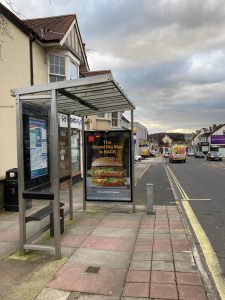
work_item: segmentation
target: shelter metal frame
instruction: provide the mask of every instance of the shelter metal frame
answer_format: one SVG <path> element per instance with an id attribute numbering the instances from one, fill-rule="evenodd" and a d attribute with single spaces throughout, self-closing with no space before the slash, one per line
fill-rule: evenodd
<path id="1" fill-rule="evenodd" d="M 132 147 L 131 151 L 132 165 L 134 162 L 133 123 L 133 111 L 135 107 L 128 97 L 114 80 L 111 74 L 88 77 L 82 78 L 74 80 L 50 83 L 45 85 L 38 85 L 12 90 L 11 94 L 16 97 L 17 135 L 18 176 L 19 204 L 19 221 L 20 243 L 20 251 L 22 255 L 26 249 L 53 251 L 57 259 L 61 259 L 60 226 L 60 206 L 59 183 L 58 150 L 58 113 L 60 113 L 68 115 L 68 124 L 69 138 L 71 132 L 70 115 L 73 114 L 82 117 L 82 138 L 84 135 L 84 116 L 131 110 L 131 139 Z M 23 124 L 22 103 L 34 104 L 50 110 L 49 119 L 50 117 L 50 173 L 51 193 L 31 192 L 25 190 L 24 175 L 24 163 L 23 142 Z M 25 206 L 25 198 L 36 199 L 44 199 L 53 200 L 54 239 L 54 246 L 47 246 L 38 244 L 34 244 L 26 239 Z M 69 179 L 69 207 L 70 219 L 73 218 L 72 172 L 72 165 L 70 141 L 69 142 L 69 175 L 67 179 Z M 82 207 L 86 209 L 85 198 Z M 135 204 L 133 200 L 133 212 L 135 212 Z M 134 182 L 132 182 L 132 189 L 134 189 Z M 134 181 L 134 173 L 132 177 Z"/>

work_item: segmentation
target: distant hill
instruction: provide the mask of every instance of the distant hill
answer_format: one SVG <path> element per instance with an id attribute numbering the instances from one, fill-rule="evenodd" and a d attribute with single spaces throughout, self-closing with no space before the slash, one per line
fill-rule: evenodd
<path id="1" fill-rule="evenodd" d="M 158 143 L 160 145 L 162 145 L 163 144 L 162 139 L 165 135 L 169 136 L 173 141 L 174 142 L 181 142 L 179 143 L 185 142 L 185 134 L 183 133 L 170 133 L 162 132 L 160 133 L 148 134 L 148 141 L 149 139 L 151 140 Z"/>

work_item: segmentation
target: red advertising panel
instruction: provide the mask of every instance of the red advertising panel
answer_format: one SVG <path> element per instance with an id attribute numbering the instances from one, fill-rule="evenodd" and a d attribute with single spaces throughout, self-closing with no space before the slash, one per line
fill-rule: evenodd
<path id="1" fill-rule="evenodd" d="M 131 133 L 128 129 L 123 131 L 95 131 L 85 132 L 84 136 L 85 156 L 85 192 L 86 200 L 105 201 L 117 201 L 132 202 L 132 190 L 131 186 L 132 182 L 131 157 Z"/>

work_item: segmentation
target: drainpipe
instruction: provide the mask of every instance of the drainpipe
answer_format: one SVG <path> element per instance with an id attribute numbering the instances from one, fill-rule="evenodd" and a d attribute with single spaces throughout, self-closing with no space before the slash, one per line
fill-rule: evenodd
<path id="1" fill-rule="evenodd" d="M 29 46 L 30 60 L 30 84 L 32 85 L 34 84 L 34 80 L 33 67 L 33 50 L 32 45 L 35 40 L 34 38 L 30 38 L 29 42 Z"/>

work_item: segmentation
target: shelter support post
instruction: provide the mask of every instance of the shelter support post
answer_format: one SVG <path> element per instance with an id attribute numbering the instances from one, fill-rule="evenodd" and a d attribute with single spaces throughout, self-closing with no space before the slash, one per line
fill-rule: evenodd
<path id="1" fill-rule="evenodd" d="M 17 150 L 18 172 L 18 183 L 19 215 L 19 225 L 20 247 L 20 254 L 24 256 L 24 245 L 26 241 L 26 237 L 25 216 L 25 205 L 23 196 L 24 184 L 24 178 L 23 147 L 23 126 L 22 121 L 23 119 L 22 104 L 20 100 L 20 95 L 16 96 L 16 111 L 17 133 Z"/>
<path id="2" fill-rule="evenodd" d="M 132 189 L 132 201 L 133 209 L 133 213 L 135 213 L 135 207 L 134 190 L 134 174 L 135 176 L 134 171 L 134 141 L 133 136 L 134 130 L 133 125 L 134 127 L 134 123 L 133 108 L 131 111 L 131 156 L 132 172 L 132 181 L 131 185 Z"/>
<path id="3" fill-rule="evenodd" d="M 82 117 L 82 162 L 83 166 L 82 170 L 83 182 L 83 210 L 87 211 L 86 210 L 86 206 L 85 191 L 85 179 L 86 181 L 85 176 L 85 155 L 84 140 L 84 136 L 85 126 L 84 117 Z"/>
<path id="4" fill-rule="evenodd" d="M 57 148 L 58 142 L 58 120 L 57 105 L 57 101 L 56 90 L 52 90 L 51 108 L 51 112 L 50 135 L 50 142 L 51 164 L 51 177 L 51 183 L 52 191 L 54 195 L 53 211 L 54 229 L 54 239 L 55 251 L 56 259 L 60 259 L 61 257 L 61 252 L 60 229 L 60 216 L 59 183 L 59 168 L 58 159 L 59 161 L 58 154 L 58 145 Z"/>
<path id="5" fill-rule="evenodd" d="M 72 180 L 72 159 L 71 142 L 71 135 L 72 137 L 71 130 L 71 118 L 69 114 L 68 117 L 68 139 L 69 157 L 69 170 L 70 174 L 69 185 L 69 196 L 70 214 L 70 220 L 73 220 L 73 197 Z"/>

